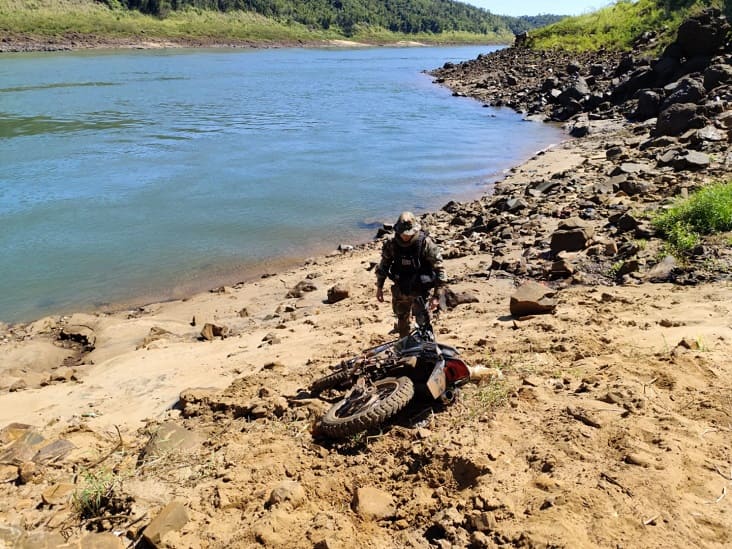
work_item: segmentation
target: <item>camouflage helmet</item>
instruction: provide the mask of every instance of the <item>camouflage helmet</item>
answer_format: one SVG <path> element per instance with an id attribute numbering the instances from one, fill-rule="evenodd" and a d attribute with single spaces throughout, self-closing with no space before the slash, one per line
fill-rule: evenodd
<path id="1" fill-rule="evenodd" d="M 421 227 L 415 215 L 412 212 L 406 211 L 401 213 L 394 227 L 397 235 L 412 236 L 416 235 L 421 229 Z"/>

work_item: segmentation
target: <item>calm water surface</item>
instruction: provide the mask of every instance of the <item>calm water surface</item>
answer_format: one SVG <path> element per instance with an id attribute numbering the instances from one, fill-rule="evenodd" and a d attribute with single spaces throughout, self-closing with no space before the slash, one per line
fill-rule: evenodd
<path id="1" fill-rule="evenodd" d="M 473 100 L 454 98 L 422 71 L 491 51 L 489 47 L 381 48 L 350 50 L 192 50 L 22 55 L 0 55 L 0 321 L 13 322 L 116 303 L 142 303 L 245 278 L 257 266 L 284 258 L 300 257 L 372 237 L 377 222 L 393 220 L 403 208 L 418 211 L 439 207 L 452 197 L 476 196 L 505 169 L 562 138 L 556 127 L 525 122 L 508 110 L 486 109 Z"/>

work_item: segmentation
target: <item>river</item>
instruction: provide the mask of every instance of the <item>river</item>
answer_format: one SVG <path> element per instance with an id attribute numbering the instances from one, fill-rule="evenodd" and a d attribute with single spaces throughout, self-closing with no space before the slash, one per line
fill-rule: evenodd
<path id="1" fill-rule="evenodd" d="M 186 49 L 1 55 L 0 60 L 0 322 L 26 321 L 46 315 L 167 299 L 241 279 L 272 266 L 371 238 L 380 222 L 393 221 L 401 210 L 425 211 L 438 208 L 451 198 L 477 197 L 506 169 L 562 138 L 559 128 L 525 121 L 510 110 L 487 108 L 470 99 L 454 97 L 422 71 L 491 51 L 494 47 L 454 47 L 334 49 Z"/>

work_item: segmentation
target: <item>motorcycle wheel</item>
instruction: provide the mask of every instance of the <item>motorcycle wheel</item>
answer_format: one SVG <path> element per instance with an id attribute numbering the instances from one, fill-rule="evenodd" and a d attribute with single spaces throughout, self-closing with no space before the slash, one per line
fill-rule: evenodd
<path id="1" fill-rule="evenodd" d="M 349 379 L 350 373 L 348 369 L 342 369 L 333 372 L 327 376 L 317 379 L 311 384 L 310 389 L 311 394 L 319 394 L 324 391 L 335 388 L 339 386 Z"/>
<path id="2" fill-rule="evenodd" d="M 407 376 L 397 378 L 385 378 L 374 383 L 374 392 L 361 396 L 353 395 L 333 405 L 321 419 L 318 428 L 320 433 L 332 438 L 343 438 L 377 426 L 396 414 L 407 405 L 414 395 L 414 387 L 412 382 Z"/>

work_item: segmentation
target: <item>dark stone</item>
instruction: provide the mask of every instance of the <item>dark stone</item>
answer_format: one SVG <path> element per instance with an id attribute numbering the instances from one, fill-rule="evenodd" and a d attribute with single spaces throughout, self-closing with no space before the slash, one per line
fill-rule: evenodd
<path id="1" fill-rule="evenodd" d="M 698 106 L 694 104 L 680 104 L 673 104 L 659 114 L 654 134 L 657 136 L 666 135 L 677 136 L 692 128 L 700 128 L 706 126 L 706 119 L 698 113 Z"/>
<path id="2" fill-rule="evenodd" d="M 714 21 L 714 17 L 708 12 L 697 17 L 688 19 L 679 26 L 676 42 L 679 46 L 683 56 L 690 58 L 699 55 L 712 55 L 718 51 L 725 42 L 725 35 L 729 26 L 718 20 Z"/>
<path id="3" fill-rule="evenodd" d="M 710 162 L 708 155 L 695 151 L 686 151 L 679 155 L 673 162 L 673 168 L 679 171 L 688 170 L 695 171 L 704 169 L 708 167 Z"/>
<path id="4" fill-rule="evenodd" d="M 732 67 L 728 64 L 720 64 L 711 65 L 704 73 L 704 81 L 703 83 L 706 90 L 711 90 L 724 83 L 728 83 L 732 82 Z"/>
<path id="5" fill-rule="evenodd" d="M 643 90 L 638 93 L 638 103 L 634 115 L 637 120 L 643 121 L 657 116 L 659 112 L 661 103 L 661 98 L 659 94 L 652 90 Z"/>
<path id="6" fill-rule="evenodd" d="M 698 103 L 705 97 L 706 93 L 704 85 L 698 80 L 690 78 L 684 78 L 679 83 L 675 90 L 667 97 L 663 104 L 662 109 L 665 109 L 674 104 L 681 103 Z"/>

